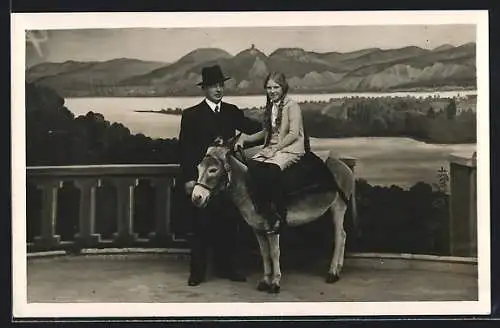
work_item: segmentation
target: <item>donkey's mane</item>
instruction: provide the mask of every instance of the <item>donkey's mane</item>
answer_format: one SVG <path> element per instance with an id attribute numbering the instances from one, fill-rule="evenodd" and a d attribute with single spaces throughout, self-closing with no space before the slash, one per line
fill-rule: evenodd
<path id="1" fill-rule="evenodd" d="M 241 168 L 244 172 L 248 171 L 248 169 L 247 164 L 246 164 L 244 159 L 240 159 L 237 155 L 238 155 L 238 153 L 233 151 L 230 151 L 229 154 L 236 162 Z M 244 158 L 245 154 L 241 150 L 241 156 Z"/>
<path id="2" fill-rule="evenodd" d="M 238 156 L 238 153 L 234 151 L 229 147 L 226 145 L 214 144 L 209 147 L 209 149 L 206 155 L 215 157 L 221 160 L 225 161 L 226 159 L 225 157 L 228 155 L 235 159 L 238 165 L 245 171 L 247 171 L 247 166 L 244 159 L 240 159 Z M 242 150 L 241 152 L 241 156 L 245 158 L 245 155 Z"/>

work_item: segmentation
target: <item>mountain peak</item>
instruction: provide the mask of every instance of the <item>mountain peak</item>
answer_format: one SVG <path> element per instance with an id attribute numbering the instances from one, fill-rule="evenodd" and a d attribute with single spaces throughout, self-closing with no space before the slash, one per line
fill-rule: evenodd
<path id="1" fill-rule="evenodd" d="M 266 58 L 267 56 L 261 51 L 257 48 L 256 48 L 254 44 L 252 44 L 251 47 L 244 50 L 240 52 L 236 55 L 236 57 L 247 56 L 258 57 L 262 57 Z"/>
<path id="2" fill-rule="evenodd" d="M 115 58 L 107 61 L 110 62 L 116 62 L 133 61 L 139 61 L 141 60 L 131 58 L 123 57 L 117 57 L 119 58 Z"/>
<path id="3" fill-rule="evenodd" d="M 460 85 L 474 86 L 475 68 L 475 42 L 457 46 L 441 45 L 438 51 L 411 46 L 393 49 L 368 48 L 346 53 L 332 52 L 323 53 L 310 51 L 297 47 L 285 47 L 276 49 L 273 53 L 267 56 L 254 45 L 249 43 L 246 48 L 234 56 L 221 49 L 215 48 L 204 48 L 193 50 L 174 63 L 149 62 L 128 58 L 118 58 L 98 63 L 68 61 L 64 63 L 37 65 L 27 71 L 26 79 L 50 86 L 59 91 L 65 96 L 99 95 L 104 96 L 115 95 L 153 95 L 157 96 L 180 95 L 196 95 L 199 91 L 196 85 L 200 78 L 200 72 L 203 66 L 219 63 L 227 75 L 233 78 L 228 84 L 229 90 L 238 94 L 244 94 L 262 91 L 262 79 L 271 71 L 280 71 L 286 75 L 292 88 L 297 92 L 356 92 L 394 88 L 435 87 L 441 85 Z"/>
<path id="4" fill-rule="evenodd" d="M 274 51 L 270 56 L 284 56 L 288 57 L 303 56 L 306 52 L 304 49 L 296 47 L 292 47 L 288 48 L 279 48 Z"/>
<path id="5" fill-rule="evenodd" d="M 475 48 L 476 46 L 476 42 L 469 42 L 467 43 L 466 43 L 456 48 Z"/>
<path id="6" fill-rule="evenodd" d="M 53 64 L 70 65 L 76 65 L 87 64 L 91 64 L 98 63 L 98 61 L 88 61 L 82 60 L 84 61 L 69 60 L 65 60 L 67 61 L 59 62 L 45 62 L 48 64 Z"/>
<path id="7" fill-rule="evenodd" d="M 155 63 L 165 65 L 169 64 L 165 62 L 143 60 L 135 58 L 119 57 L 121 58 L 116 58 L 102 62 L 99 62 L 99 64 L 114 64 L 119 65 L 128 64 L 132 64 Z"/>
<path id="8" fill-rule="evenodd" d="M 190 62 L 197 63 L 205 61 L 209 61 L 222 58 L 228 58 L 232 57 L 228 52 L 222 49 L 218 48 L 199 48 L 190 52 L 179 59 L 178 62 L 183 62 L 185 63 Z"/>
<path id="9" fill-rule="evenodd" d="M 407 50 L 420 51 L 424 50 L 424 49 L 418 46 L 412 45 L 408 46 L 406 46 L 401 48 L 401 50 Z"/>
<path id="10" fill-rule="evenodd" d="M 433 51 L 439 51 L 446 50 L 454 48 L 454 46 L 449 44 L 444 44 L 442 45 L 441 45 L 433 49 Z"/>

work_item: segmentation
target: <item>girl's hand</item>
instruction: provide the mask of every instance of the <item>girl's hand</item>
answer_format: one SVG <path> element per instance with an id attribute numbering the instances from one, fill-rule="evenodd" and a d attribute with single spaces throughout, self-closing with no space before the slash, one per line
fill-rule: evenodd
<path id="1" fill-rule="evenodd" d="M 238 149 L 239 148 L 244 149 L 245 143 L 245 141 L 242 135 L 235 144 L 234 146 L 234 150 L 237 151 Z"/>

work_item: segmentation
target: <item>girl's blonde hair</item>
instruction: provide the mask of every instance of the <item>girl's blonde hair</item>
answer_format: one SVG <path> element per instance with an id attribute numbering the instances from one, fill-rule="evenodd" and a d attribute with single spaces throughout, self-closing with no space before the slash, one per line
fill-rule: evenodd
<path id="1" fill-rule="evenodd" d="M 274 71 L 268 74 L 264 81 L 263 87 L 266 90 L 268 82 L 271 80 L 280 85 L 282 90 L 282 94 L 277 104 L 278 106 L 278 113 L 277 118 L 276 127 L 279 128 L 281 122 L 283 105 L 283 100 L 287 94 L 289 89 L 289 86 L 285 76 L 283 73 Z M 272 103 L 266 91 L 266 106 L 264 116 L 264 128 L 270 132 L 272 128 L 271 119 Z"/>
<path id="2" fill-rule="evenodd" d="M 276 129 L 279 129 L 281 122 L 284 103 L 284 99 L 288 93 L 289 89 L 289 85 L 286 78 L 284 74 L 280 72 L 273 71 L 266 76 L 263 86 L 265 90 L 266 90 L 269 80 L 272 80 L 282 87 L 282 94 L 280 99 L 278 102 L 278 114 L 276 120 Z M 271 133 L 272 133 L 271 115 L 272 109 L 272 103 L 268 96 L 266 91 L 266 105 L 264 116 L 263 128 Z M 310 151 L 310 141 L 304 124 L 303 130 L 304 132 L 304 144 L 306 152 Z M 267 146 L 269 139 L 265 141 Z"/>

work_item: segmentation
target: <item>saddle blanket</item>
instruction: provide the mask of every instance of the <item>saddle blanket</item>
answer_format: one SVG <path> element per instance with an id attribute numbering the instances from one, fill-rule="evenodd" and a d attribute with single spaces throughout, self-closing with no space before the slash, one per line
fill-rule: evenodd
<path id="1" fill-rule="evenodd" d="M 299 161 L 286 168 L 283 172 L 283 186 L 287 197 L 298 196 L 305 193 L 313 193 L 329 191 L 336 191 L 336 187 L 335 178 L 328 168 L 324 161 L 312 152 L 306 152 Z"/>

